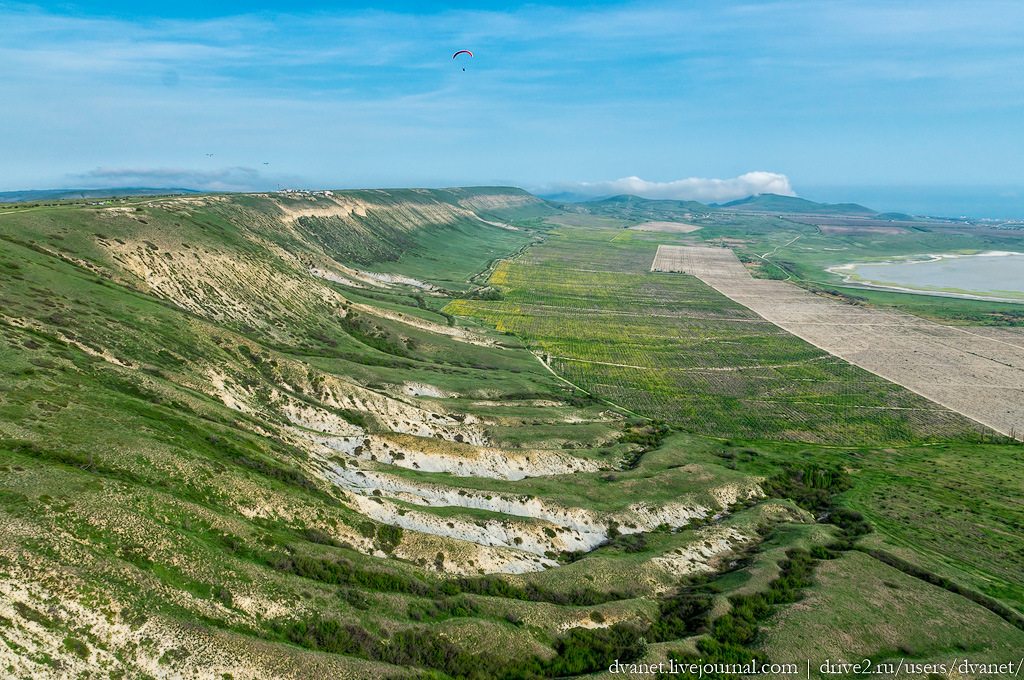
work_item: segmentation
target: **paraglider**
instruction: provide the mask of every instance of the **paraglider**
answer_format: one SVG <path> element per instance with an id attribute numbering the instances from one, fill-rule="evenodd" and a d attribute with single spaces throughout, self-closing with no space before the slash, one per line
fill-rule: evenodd
<path id="1" fill-rule="evenodd" d="M 463 54 L 467 54 L 471 57 L 473 57 L 473 53 L 468 50 L 461 50 L 457 52 L 453 55 L 453 59 L 455 59 L 458 55 Z M 465 71 L 465 67 L 461 70 Z"/>

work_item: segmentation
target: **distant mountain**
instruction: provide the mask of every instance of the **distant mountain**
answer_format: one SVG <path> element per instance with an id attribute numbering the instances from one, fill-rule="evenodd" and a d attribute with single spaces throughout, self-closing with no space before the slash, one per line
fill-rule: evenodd
<path id="1" fill-rule="evenodd" d="M 715 210 L 697 201 L 667 200 L 648 199 L 632 195 L 619 195 L 612 197 L 580 203 L 552 203 L 562 210 L 570 213 L 598 215 L 628 220 L 661 220 L 676 221 L 680 219 L 688 219 L 695 215 L 706 214 Z"/>
<path id="2" fill-rule="evenodd" d="M 709 207 L 704 204 L 696 201 L 661 199 L 651 199 L 627 194 L 595 198 L 590 196 L 568 192 L 557 194 L 544 194 L 539 196 L 550 202 L 571 210 L 575 207 L 580 207 L 588 209 L 615 208 L 638 208 L 642 206 L 647 209 L 662 210 L 674 210 L 707 212 Z"/>
<path id="3" fill-rule="evenodd" d="M 0 203 L 10 203 L 34 201 L 82 199 L 133 196 L 169 195 L 176 194 L 201 193 L 194 190 L 179 188 L 110 188 L 108 189 L 59 189 L 0 192 Z"/>
<path id="4" fill-rule="evenodd" d="M 544 193 L 537 195 L 541 198 L 554 203 L 576 204 L 604 200 L 609 197 L 600 197 L 596 198 L 590 195 L 573 192 L 562 192 L 553 194 Z"/>
<path id="5" fill-rule="evenodd" d="M 696 201 L 649 199 L 633 195 L 620 195 L 596 199 L 590 199 L 569 193 L 542 196 L 568 212 L 583 212 L 595 214 L 620 213 L 629 213 L 628 217 L 650 217 L 672 213 L 706 213 L 718 210 L 741 210 L 774 213 L 795 213 L 864 216 L 878 215 L 877 211 L 855 203 L 819 203 L 800 198 L 770 194 L 760 194 L 720 204 L 706 205 Z"/>
<path id="6" fill-rule="evenodd" d="M 760 194 L 722 204 L 713 204 L 713 207 L 725 209 L 739 209 L 762 212 L 785 213 L 803 213 L 849 215 L 876 215 L 877 211 L 855 203 L 841 203 L 837 204 L 819 203 L 796 197 L 783 196 L 775 194 Z"/>
<path id="7" fill-rule="evenodd" d="M 598 204 L 621 206 L 634 206 L 639 208 L 661 210 L 677 210 L 703 212 L 708 211 L 708 206 L 696 201 L 653 199 L 644 198 L 633 195 L 620 195 L 594 202 Z"/>

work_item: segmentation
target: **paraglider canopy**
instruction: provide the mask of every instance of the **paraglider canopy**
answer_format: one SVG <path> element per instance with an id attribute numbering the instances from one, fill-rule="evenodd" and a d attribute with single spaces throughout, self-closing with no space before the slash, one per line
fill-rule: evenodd
<path id="1" fill-rule="evenodd" d="M 460 50 L 453 55 L 453 59 L 455 59 L 459 54 L 463 54 L 463 53 L 467 54 L 471 57 L 473 57 L 473 53 L 467 50 Z"/>

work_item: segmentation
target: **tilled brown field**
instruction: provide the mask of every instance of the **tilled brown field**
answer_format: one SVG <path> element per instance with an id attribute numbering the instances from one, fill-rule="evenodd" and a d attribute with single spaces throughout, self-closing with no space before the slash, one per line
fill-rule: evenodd
<path id="1" fill-rule="evenodd" d="M 661 245 L 651 267 L 653 271 L 682 272 L 694 276 L 783 329 L 824 350 L 1003 433 L 1021 437 L 1024 432 L 1024 330 L 943 326 L 908 314 L 858 307 L 819 296 L 785 282 L 753 278 L 730 249 Z"/>

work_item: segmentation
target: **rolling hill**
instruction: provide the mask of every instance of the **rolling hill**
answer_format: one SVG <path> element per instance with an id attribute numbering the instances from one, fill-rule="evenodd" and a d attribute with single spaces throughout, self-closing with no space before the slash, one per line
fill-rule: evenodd
<path id="1" fill-rule="evenodd" d="M 21 205 L 0 211 L 0 636 L 0 665 L 11 677 L 408 678 L 524 679 L 608 674 L 609 664 L 748 658 L 776 662 L 833 655 L 836 637 L 808 639 L 809 626 L 843 631 L 843 654 L 940 662 L 961 647 L 980 659 L 1000 660 L 1024 646 L 1020 485 L 1013 481 L 1020 447 L 963 417 L 802 342 L 688 275 L 650 271 L 663 240 L 745 238 L 744 248 L 789 241 L 802 225 L 681 202 L 620 197 L 581 206 L 554 205 L 515 188 L 480 187 L 113 198 L 108 205 Z M 699 233 L 671 234 L 623 229 L 634 222 L 689 216 L 705 225 Z"/>
<path id="2" fill-rule="evenodd" d="M 819 203 L 796 197 L 784 196 L 773 194 L 760 194 L 714 206 L 718 208 L 761 212 L 780 213 L 809 213 L 827 215 L 842 215 L 873 216 L 879 214 L 875 211 L 855 203 L 843 203 L 837 204 Z"/>

